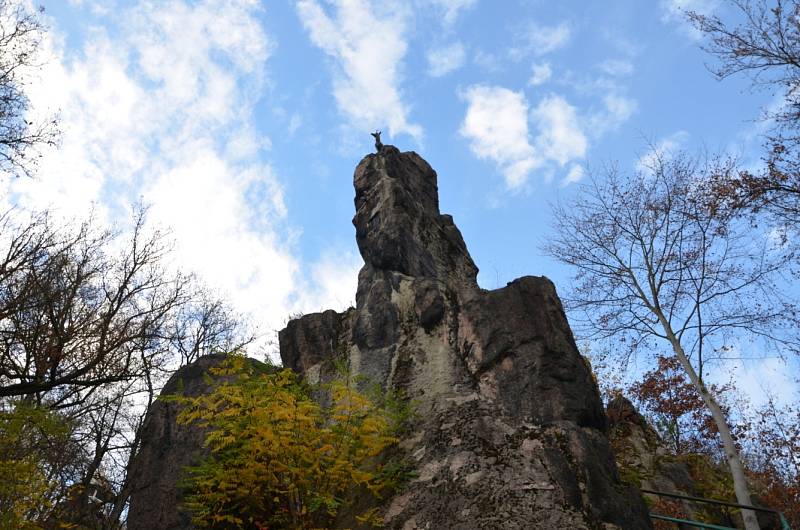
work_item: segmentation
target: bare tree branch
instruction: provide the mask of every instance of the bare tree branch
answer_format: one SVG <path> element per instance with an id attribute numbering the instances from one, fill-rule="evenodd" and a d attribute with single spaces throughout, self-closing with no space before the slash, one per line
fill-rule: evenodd
<path id="1" fill-rule="evenodd" d="M 751 225 L 734 216 L 735 211 L 720 204 L 709 191 L 710 176 L 731 165 L 729 161 L 707 162 L 681 155 L 666 159 L 657 152 L 651 167 L 625 180 L 614 166 L 603 175 L 595 175 L 570 202 L 554 207 L 554 235 L 545 246 L 546 253 L 575 268 L 575 283 L 564 304 L 578 317 L 577 332 L 591 338 L 615 339 L 629 346 L 626 356 L 647 343 L 648 338 L 665 341 L 670 345 L 677 363 L 684 370 L 718 427 L 740 504 L 750 504 L 744 472 L 725 414 L 713 390 L 703 382 L 704 371 L 710 366 L 706 349 L 727 349 L 749 339 L 760 348 L 769 348 L 780 353 L 798 348 L 796 314 L 784 300 L 777 284 L 790 256 L 763 234 L 754 235 Z M 753 514 L 744 510 L 748 529 L 758 527 Z"/>
<path id="2" fill-rule="evenodd" d="M 30 71 L 39 66 L 37 58 L 43 32 L 42 24 L 37 13 L 30 12 L 25 4 L 17 0 L 0 0 L 0 169 L 18 175 L 31 176 L 35 171 L 42 147 L 55 145 L 58 134 L 57 120 L 54 116 L 34 122 L 29 108 L 30 102 L 25 90 Z"/>

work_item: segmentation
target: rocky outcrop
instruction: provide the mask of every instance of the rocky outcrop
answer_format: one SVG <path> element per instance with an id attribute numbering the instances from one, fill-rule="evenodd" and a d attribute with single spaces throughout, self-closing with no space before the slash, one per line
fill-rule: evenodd
<path id="1" fill-rule="evenodd" d="M 359 275 L 356 307 L 342 313 L 328 311 L 293 319 L 279 335 L 282 362 L 313 382 L 331 380 L 343 364 L 363 380 L 401 391 L 415 403 L 419 418 L 399 448 L 411 466 L 411 484 L 383 505 L 385 526 L 392 529 L 628 529 L 651 528 L 639 491 L 620 480 L 608 440 L 606 416 L 589 369 L 578 352 L 553 283 L 542 277 L 523 277 L 493 292 L 481 289 L 476 282 L 477 269 L 452 218 L 439 212 L 436 173 L 420 156 L 383 145 L 379 153 L 365 157 L 354 171 L 356 240 L 365 263 Z M 131 530 L 190 528 L 189 517 L 181 508 L 180 481 L 186 466 L 196 463 L 202 455 L 203 430 L 176 423 L 179 404 L 159 398 L 149 412 L 141 433 L 141 444 L 130 473 L 131 496 L 128 525 Z M 208 356 L 176 372 L 161 394 L 198 395 L 211 390 L 205 374 L 224 357 Z M 341 527 L 352 527 L 352 521 L 341 521 Z"/>
<path id="2" fill-rule="evenodd" d="M 662 492 L 693 496 L 698 496 L 689 466 L 675 457 L 669 450 L 655 431 L 627 398 L 618 394 L 607 404 L 607 411 L 610 427 L 609 435 L 615 451 L 615 455 L 624 480 L 637 487 Z M 677 514 L 673 508 L 672 515 L 693 516 L 699 514 L 703 507 L 692 503 L 674 501 L 650 495 L 650 499 L 653 504 L 664 503 L 680 508 Z"/>
<path id="3" fill-rule="evenodd" d="M 358 246 L 365 263 L 359 275 L 356 308 L 343 313 L 327 312 L 302 316 L 278 334 L 283 364 L 303 373 L 312 382 L 329 379 L 335 375 L 335 360 L 386 388 L 401 390 L 417 404 L 420 420 L 402 446 L 417 475 L 407 490 L 386 502 L 385 526 L 395 529 L 586 528 L 651 528 L 640 493 L 620 481 L 606 434 L 606 416 L 589 369 L 578 352 L 553 284 L 544 277 L 524 277 L 491 292 L 477 286 L 477 269 L 452 218 L 439 212 L 436 172 L 419 156 L 385 145 L 378 154 L 367 155 L 357 166 L 354 176 L 356 214 L 353 220 Z"/>
<path id="4" fill-rule="evenodd" d="M 203 447 L 206 431 L 195 425 L 179 424 L 176 420 L 182 406 L 175 401 L 165 400 L 165 396 L 180 395 L 186 397 L 195 397 L 211 391 L 212 384 L 227 377 L 211 376 L 210 370 L 221 365 L 227 356 L 223 354 L 213 354 L 201 358 L 175 372 L 163 388 L 160 396 L 149 409 L 140 433 L 140 447 L 132 463 L 128 478 L 130 491 L 127 530 L 175 530 L 192 528 L 190 514 L 182 508 L 183 494 L 181 483 L 185 477 L 186 467 L 196 465 L 207 453 Z M 248 362 L 256 364 L 264 370 L 269 368 L 250 358 Z"/>
<path id="5" fill-rule="evenodd" d="M 729 472 L 725 467 L 705 453 L 674 454 L 667 446 L 656 431 L 624 396 L 618 394 L 606 405 L 610 428 L 609 435 L 623 481 L 635 487 L 645 490 L 709 499 L 728 499 L 735 503 Z M 646 493 L 645 497 L 653 513 L 683 519 L 700 521 L 731 528 L 745 528 L 740 515 L 736 510 L 722 509 L 716 505 Z M 772 515 L 765 512 L 758 512 L 759 527 L 763 530 L 780 529 L 780 522 Z M 675 528 L 675 523 L 662 523 L 658 528 Z M 695 525 L 679 524 L 678 529 L 694 529 Z M 758 491 L 758 484 L 751 484 L 752 491 Z M 755 506 L 762 505 L 755 496 Z"/>

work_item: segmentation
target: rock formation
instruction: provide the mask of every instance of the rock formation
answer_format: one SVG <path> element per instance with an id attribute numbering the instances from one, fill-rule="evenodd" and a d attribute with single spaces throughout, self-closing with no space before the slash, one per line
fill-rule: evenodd
<path id="1" fill-rule="evenodd" d="M 386 503 L 385 527 L 395 529 L 542 529 L 651 528 L 646 509 L 638 490 L 624 485 L 619 478 L 606 433 L 606 418 L 595 382 L 577 349 L 553 284 L 544 277 L 523 277 L 493 291 L 482 290 L 475 281 L 478 271 L 451 216 L 439 213 L 436 172 L 415 152 L 402 153 L 388 144 L 362 160 L 354 171 L 356 240 L 365 264 L 360 272 L 355 310 L 309 314 L 290 322 L 279 334 L 282 363 L 304 374 L 312 382 L 333 378 L 335 360 L 386 388 L 399 389 L 416 402 L 420 418 L 413 436 L 401 443 L 417 473 L 408 489 Z"/>
<path id="2" fill-rule="evenodd" d="M 166 401 L 160 398 L 150 407 L 140 433 L 140 447 L 132 464 L 128 478 L 130 491 L 130 502 L 127 530 L 175 530 L 192 528 L 190 514 L 182 508 L 183 492 L 180 485 L 185 476 L 185 467 L 197 464 L 206 453 L 203 447 L 206 432 L 197 426 L 180 424 L 176 421 L 181 405 L 173 401 Z M 208 378 L 210 369 L 219 366 L 227 357 L 223 354 L 215 354 L 202 357 L 193 363 L 178 370 L 168 381 L 162 390 L 161 396 L 166 396 L 179 394 L 186 397 L 195 397 L 212 390 Z M 263 366 L 258 361 L 249 361 Z"/>
<path id="3" fill-rule="evenodd" d="M 655 431 L 627 398 L 618 395 L 608 403 L 607 411 L 610 427 L 609 434 L 619 468 L 623 479 L 636 487 L 662 492 L 691 496 L 702 496 L 697 490 L 689 468 L 686 463 L 676 458 L 669 450 Z M 647 495 L 656 513 L 690 519 L 697 519 L 708 510 L 708 506 L 651 495 Z"/>
<path id="4" fill-rule="evenodd" d="M 579 354 L 553 284 L 544 277 L 523 277 L 493 292 L 479 288 L 476 278 L 478 271 L 452 218 L 439 212 L 436 172 L 416 153 L 402 153 L 392 146 L 382 146 L 377 154 L 367 155 L 354 171 L 356 240 L 365 263 L 359 275 L 356 307 L 345 312 L 326 311 L 292 320 L 279 335 L 282 362 L 313 382 L 331 380 L 342 365 L 387 389 L 398 389 L 415 402 L 419 419 L 399 448 L 414 469 L 412 483 L 383 506 L 387 529 L 633 529 L 652 528 L 639 490 L 620 481 L 607 435 L 606 415 L 589 369 Z M 160 399 L 151 407 L 141 433 L 141 445 L 130 474 L 131 495 L 128 526 L 129 530 L 190 528 L 189 517 L 180 507 L 182 470 L 202 457 L 203 430 L 175 423 L 179 404 Z M 195 396 L 210 389 L 204 375 L 224 357 L 211 355 L 177 371 L 161 393 Z"/>
<path id="5" fill-rule="evenodd" d="M 624 396 L 618 395 L 607 404 L 607 411 L 610 427 L 609 436 L 623 481 L 641 489 L 709 499 L 732 499 L 734 495 L 730 481 L 729 470 L 706 454 L 702 453 L 673 454 L 656 431 Z M 684 519 L 693 520 L 734 528 L 745 528 L 738 510 L 725 510 L 715 505 L 649 494 L 645 495 L 653 513 Z M 781 529 L 780 523 L 774 515 L 764 512 L 756 512 L 761 530 Z M 754 483 L 750 485 L 752 491 L 759 491 L 759 485 Z M 762 506 L 758 496 L 754 495 L 755 506 Z M 679 529 L 696 527 L 681 524 Z M 670 522 L 666 527 L 675 527 Z"/>

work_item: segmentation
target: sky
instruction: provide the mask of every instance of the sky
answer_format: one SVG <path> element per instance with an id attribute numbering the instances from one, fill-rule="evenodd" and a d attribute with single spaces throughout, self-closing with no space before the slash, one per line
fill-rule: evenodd
<path id="1" fill-rule="evenodd" d="M 5 201 L 31 209 L 50 208 L 75 219 L 92 212 L 105 224 L 125 224 L 135 203 L 150 205 L 150 222 L 170 230 L 176 242 L 176 261 L 227 296 L 270 339 L 293 313 L 345 308 L 354 303 L 357 270 L 363 265 L 354 240 L 352 172 L 360 159 L 374 149 L 370 131 L 383 130 L 382 142 L 420 153 L 438 173 L 441 210 L 453 215 L 480 270 L 479 284 L 492 290 L 524 274 L 548 275 L 562 292 L 568 290 L 570 271 L 542 253 L 539 246 L 550 231 L 549 204 L 575 192 L 578 183 L 611 162 L 633 172 L 649 149 L 735 152 L 746 163 L 758 163 L 765 124 L 758 121 L 760 109 L 774 102 L 772 94 L 753 92 L 746 78 L 716 81 L 706 66 L 713 59 L 700 49 L 701 36 L 682 19 L 681 8 L 725 17 L 727 6 L 718 0 L 610 0 L 606 2 L 517 0 L 268 0 L 39 0 L 49 30 L 42 45 L 43 65 L 28 88 L 33 109 L 42 116 L 58 113 L 63 133 L 59 147 L 47 151 L 34 180 L 0 176 Z M 785 367 L 773 360 L 741 366 L 736 376 L 755 392 L 769 378 L 785 380 Z"/>

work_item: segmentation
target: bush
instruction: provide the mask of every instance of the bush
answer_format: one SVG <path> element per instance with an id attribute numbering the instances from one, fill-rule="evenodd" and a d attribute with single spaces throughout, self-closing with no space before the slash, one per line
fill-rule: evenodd
<path id="1" fill-rule="evenodd" d="M 207 429 L 205 444 L 210 450 L 210 456 L 199 465 L 188 469 L 186 507 L 191 511 L 195 525 L 213 528 L 318 528 L 330 525 L 341 509 L 352 506 L 352 491 L 359 490 L 377 499 L 397 485 L 395 467 L 381 462 L 380 455 L 397 441 L 396 434 L 403 416 L 396 401 L 371 397 L 354 389 L 351 381 L 344 377 L 325 386 L 331 405 L 323 406 L 311 398 L 311 389 L 289 369 L 265 371 L 241 356 L 232 356 L 220 368 L 212 369 L 212 375 L 221 376 L 221 381 L 211 393 L 195 398 L 178 398 L 185 406 L 178 418 L 178 422 L 196 424 Z M 357 516 L 363 524 L 379 524 L 375 509 Z"/>

